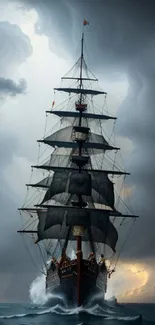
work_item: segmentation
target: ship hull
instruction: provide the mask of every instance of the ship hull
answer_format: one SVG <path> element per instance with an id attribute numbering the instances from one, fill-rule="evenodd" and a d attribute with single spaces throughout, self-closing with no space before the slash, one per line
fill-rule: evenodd
<path id="1" fill-rule="evenodd" d="M 69 306 L 78 306 L 78 292 L 80 291 L 80 301 L 80 305 L 86 305 L 90 301 L 92 297 L 99 294 L 103 301 L 105 296 L 107 279 L 107 273 L 106 268 L 101 267 L 96 263 L 92 264 L 86 260 L 82 260 L 81 263 L 80 286 L 80 290 L 77 289 L 77 260 L 73 260 L 68 263 L 61 266 L 63 267 L 57 268 L 53 271 L 51 270 L 47 273 L 46 282 L 46 292 L 49 293 L 60 295 L 63 297 L 65 303 Z"/>

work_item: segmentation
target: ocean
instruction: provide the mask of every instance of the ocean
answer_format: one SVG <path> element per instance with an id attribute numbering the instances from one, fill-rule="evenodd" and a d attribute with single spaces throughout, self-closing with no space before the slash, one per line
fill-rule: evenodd
<path id="1" fill-rule="evenodd" d="M 83 307 L 68 309 L 64 301 L 61 296 L 55 296 L 51 294 L 46 294 L 45 289 L 45 281 L 44 276 L 39 276 L 31 283 L 29 290 L 29 295 L 31 303 L 0 303 L 0 325 L 105 325 L 139 324 L 155 325 L 155 304 L 116 304 L 116 299 L 114 297 L 108 300 L 103 303 L 100 295 L 95 296 L 90 300 L 88 305 L 84 308 Z"/>
<path id="2" fill-rule="evenodd" d="M 0 325 L 67 325 L 100 325 L 107 324 L 105 325 L 142 324 L 155 325 L 155 304 L 124 304 L 116 305 L 112 302 L 107 302 L 101 306 L 98 304 L 90 306 L 86 308 L 78 308 L 68 309 L 58 304 L 51 306 L 28 304 L 12 303 L 0 303 Z"/>

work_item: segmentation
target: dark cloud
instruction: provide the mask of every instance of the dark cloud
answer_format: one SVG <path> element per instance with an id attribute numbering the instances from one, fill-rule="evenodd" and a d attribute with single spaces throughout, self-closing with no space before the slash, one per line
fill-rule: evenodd
<path id="1" fill-rule="evenodd" d="M 0 21 L 0 39 L 1 43 L 0 50 L 0 76 L 2 77 L 6 77 L 6 75 L 9 77 L 19 65 L 23 63 L 32 53 L 32 47 L 29 39 L 28 36 L 23 33 L 19 26 L 10 23 L 6 21 Z"/>
<path id="2" fill-rule="evenodd" d="M 15 134 L 4 125 L 3 114 L 3 110 L 0 110 L 0 177 L 1 181 L 0 200 L 1 213 L 0 214 L 1 233 L 0 238 L 1 272 L 0 280 L 3 279 L 3 275 L 6 274 L 6 278 L 4 281 L 7 288 L 7 273 L 14 279 L 13 273 L 17 275 L 18 272 L 23 273 L 27 272 L 27 282 L 31 281 L 32 277 L 29 272 L 35 272 L 32 264 L 21 239 L 17 234 L 17 230 L 20 226 L 19 214 L 17 210 L 18 203 L 17 202 L 17 194 L 11 190 L 11 186 L 6 178 L 6 172 L 7 166 L 13 162 L 13 158 L 17 153 L 19 146 L 19 140 Z M 14 80 L 17 79 L 19 66 L 32 54 L 32 47 L 29 39 L 17 25 L 5 21 L 5 22 L 0 21 L 0 90 L 0 99 L 4 99 L 9 96 L 10 104 L 11 102 L 11 96 L 15 96 L 24 93 L 26 86 L 26 82 L 23 78 L 16 83 Z M 11 278 L 6 294 L 11 296 L 10 292 L 13 290 L 18 295 L 17 285 L 18 281 L 16 283 L 16 290 L 14 290 L 12 280 Z M 1 293 L 0 298 L 5 298 L 2 291 Z"/>
<path id="3" fill-rule="evenodd" d="M 154 234 L 154 202 L 155 190 L 154 186 L 155 172 L 154 164 L 155 158 L 155 149 L 154 145 L 155 131 L 154 125 L 155 119 L 154 105 L 155 68 L 154 58 L 155 54 L 155 2 L 150 0 L 134 0 L 128 1 L 124 0 L 96 1 L 33 1 L 21 1 L 28 9 L 33 8 L 37 10 L 39 17 L 36 27 L 38 33 L 47 35 L 52 45 L 52 50 L 56 51 L 58 55 L 64 55 L 65 52 L 73 56 L 79 41 L 82 21 L 84 17 L 90 22 L 89 28 L 86 25 L 86 41 L 91 67 L 97 71 L 98 76 L 104 76 L 104 80 L 108 79 L 116 81 L 126 75 L 128 79 L 129 85 L 128 93 L 126 98 L 119 108 L 119 113 L 117 125 L 117 132 L 121 135 L 127 137 L 132 141 L 134 149 L 132 153 L 126 162 L 126 166 L 131 172 L 130 184 L 134 184 L 136 189 L 132 198 L 134 204 L 135 212 L 140 215 L 140 219 L 137 223 L 129 243 L 124 250 L 124 257 L 146 258 L 150 256 L 154 257 L 154 247 L 155 243 Z"/>
<path id="4" fill-rule="evenodd" d="M 5 95 L 16 96 L 17 94 L 21 94 L 25 92 L 26 88 L 26 81 L 25 79 L 21 79 L 18 84 L 13 81 L 13 80 L 0 77 L 0 94 Z"/>
<path id="5" fill-rule="evenodd" d="M 116 2 L 115 0 L 105 1 L 63 1 L 65 0 L 55 1 L 45 0 L 45 2 L 32 0 L 21 0 L 29 10 L 33 8 L 37 10 L 39 17 L 36 27 L 38 33 L 47 35 L 52 42 L 53 45 L 52 50 L 57 52 L 57 54 L 62 55 L 64 54 L 64 46 L 69 55 L 73 54 L 79 40 L 82 27 L 83 18 L 85 17 L 90 23 L 89 27 L 85 27 L 87 44 L 93 46 L 93 50 L 89 56 L 90 60 L 94 66 L 98 67 L 101 63 L 100 71 L 105 71 L 112 70 L 116 76 L 116 70 L 119 74 L 128 68 L 128 66 L 135 58 L 139 54 L 154 40 L 154 28 L 155 24 L 154 19 L 154 11 L 155 3 L 150 0 L 149 3 L 145 0 L 140 1 L 138 0 L 133 1 L 119 0 Z M 94 61 L 94 57 L 98 57 L 96 61 Z"/>
<path id="6" fill-rule="evenodd" d="M 18 67 L 32 54 L 32 47 L 29 38 L 23 33 L 19 27 L 8 22 L 0 22 L 0 38 L 1 42 L 0 51 L 0 96 L 4 99 L 7 95 L 14 96 L 20 94 L 24 92 L 26 88 L 26 83 L 25 79 L 21 79 L 18 83 L 15 82 L 11 79 L 5 76 L 13 76 L 15 71 L 17 75 Z M 3 124 L 3 115 L 0 111 L 1 116 L 0 143 L 0 157 L 1 155 L 0 164 L 1 171 L 2 173 L 4 168 L 10 163 L 13 156 L 17 150 L 18 146 L 18 140 L 16 136 L 10 132 L 5 132 L 5 128 Z"/>
<path id="7" fill-rule="evenodd" d="M 58 54 L 63 58 L 66 53 L 66 44 L 68 44 L 70 49 L 70 42 L 74 43 L 74 36 L 72 33 L 72 9 L 68 1 L 58 0 L 60 1 L 44 1 L 38 0 L 37 2 L 34 0 L 30 1 L 22 0 L 18 2 L 24 4 L 25 4 L 26 9 L 30 9 L 35 8 L 38 14 L 38 20 L 35 26 L 36 32 L 40 35 L 45 35 L 49 37 L 49 46 L 51 47 L 52 51 Z M 71 54 L 70 51 L 67 51 L 69 56 Z M 24 10 L 23 6 L 20 11 Z"/>

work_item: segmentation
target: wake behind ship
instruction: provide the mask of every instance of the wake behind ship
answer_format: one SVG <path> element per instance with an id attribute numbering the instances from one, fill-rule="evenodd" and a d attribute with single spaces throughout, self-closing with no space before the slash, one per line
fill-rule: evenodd
<path id="1" fill-rule="evenodd" d="M 28 184 L 31 188 L 40 190 L 41 198 L 39 204 L 35 202 L 31 206 L 26 205 L 19 210 L 28 218 L 23 229 L 18 232 L 29 234 L 34 238 L 34 242 L 39 246 L 41 253 L 49 262 L 46 266 L 46 291 L 50 293 L 62 294 L 68 305 L 85 305 L 93 295 L 100 293 L 104 299 L 107 288 L 107 280 L 115 270 L 116 264 L 112 268 L 112 263 L 106 260 L 105 251 L 106 247 L 113 252 L 113 257 L 116 252 L 116 244 L 118 240 L 118 232 L 115 225 L 120 217 L 123 221 L 128 217 L 135 220 L 136 216 L 128 213 L 119 212 L 115 205 L 114 182 L 114 177 L 126 176 L 128 173 L 119 169 L 114 158 L 105 168 L 104 164 L 107 152 L 116 152 L 120 149 L 108 142 L 103 135 L 103 121 L 116 120 L 116 118 L 102 112 L 98 112 L 93 102 L 93 97 L 99 95 L 106 97 L 106 92 L 92 88 L 91 84 L 98 80 L 88 70 L 84 57 L 84 31 L 81 40 L 81 55 L 74 66 L 75 76 L 66 75 L 61 79 L 64 81 L 75 82 L 75 86 L 61 87 L 55 88 L 55 91 L 69 93 L 69 100 L 66 104 L 62 103 L 62 109 L 66 105 L 67 109 L 54 110 L 54 100 L 52 110 L 47 112 L 58 117 L 60 122 L 60 128 L 39 142 L 48 145 L 49 148 L 53 148 L 48 160 L 32 167 L 47 173 L 46 177 L 34 184 Z M 83 25 L 89 24 L 84 20 Z"/>

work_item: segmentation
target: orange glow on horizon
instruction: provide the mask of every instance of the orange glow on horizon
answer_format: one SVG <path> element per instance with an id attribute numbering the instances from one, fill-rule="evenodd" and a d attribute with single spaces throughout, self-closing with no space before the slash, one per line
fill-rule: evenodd
<path id="1" fill-rule="evenodd" d="M 117 267 L 116 272 L 111 278 L 108 282 L 108 289 L 107 298 L 110 298 L 112 296 L 116 296 L 119 302 L 136 302 L 146 300 L 149 295 L 150 285 L 148 285 L 149 279 L 150 281 L 150 276 L 151 272 L 147 265 L 142 264 L 138 263 L 133 264 L 129 263 L 119 263 Z"/>

